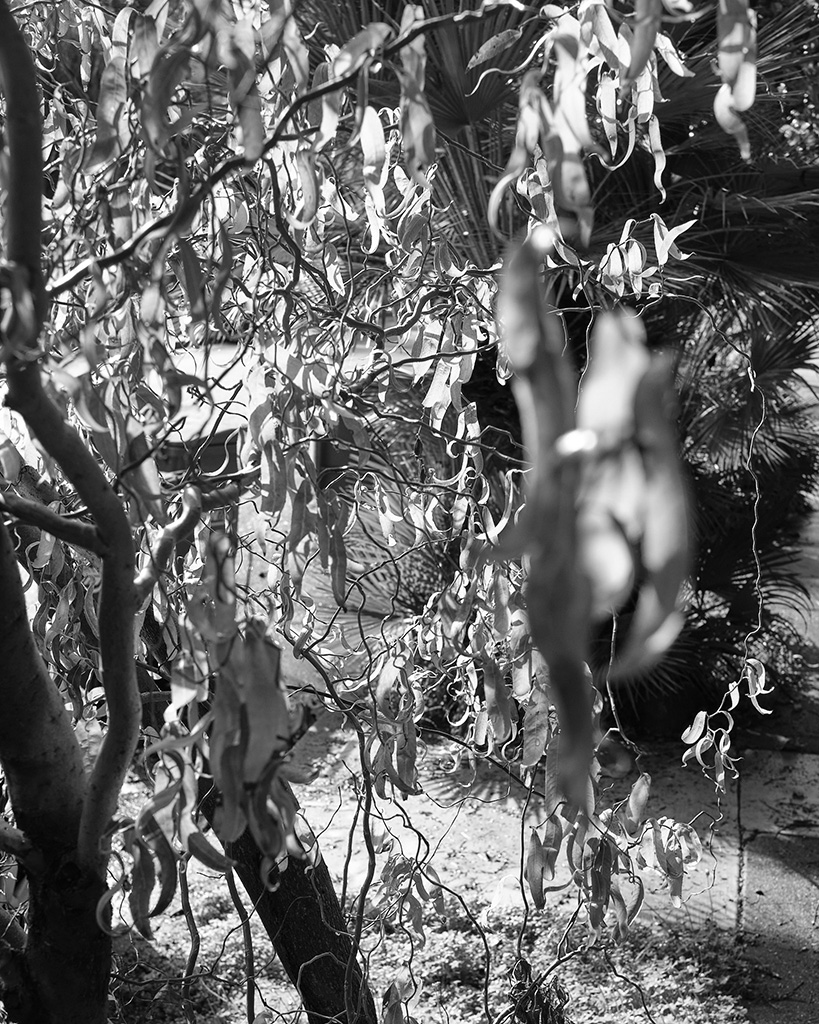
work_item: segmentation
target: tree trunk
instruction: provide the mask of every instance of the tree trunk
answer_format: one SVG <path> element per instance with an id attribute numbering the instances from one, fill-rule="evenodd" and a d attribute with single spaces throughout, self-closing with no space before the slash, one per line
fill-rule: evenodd
<path id="1" fill-rule="evenodd" d="M 347 931 L 342 911 L 325 862 L 312 869 L 307 862 L 291 858 L 287 869 L 280 874 L 278 889 L 267 889 L 261 879 L 262 853 L 247 829 L 238 840 L 226 845 L 226 855 L 236 862 L 234 869 L 254 907 L 286 972 L 301 996 L 310 1024 L 376 1024 L 377 1018 L 372 996 L 355 957 L 352 941 Z M 212 821 L 216 800 L 212 790 L 199 804 L 206 818 Z M 353 964 L 347 988 L 348 962 Z"/>
<path id="2" fill-rule="evenodd" d="M 73 863 L 67 862 L 43 877 L 32 879 L 26 942 L 23 951 L 7 951 L 4 955 L 7 967 L 3 972 L 5 987 L 3 1001 L 11 1020 L 18 1024 L 107 1024 L 108 987 L 111 964 L 111 938 L 98 926 L 96 908 L 106 889 L 100 878 L 83 877 Z"/>

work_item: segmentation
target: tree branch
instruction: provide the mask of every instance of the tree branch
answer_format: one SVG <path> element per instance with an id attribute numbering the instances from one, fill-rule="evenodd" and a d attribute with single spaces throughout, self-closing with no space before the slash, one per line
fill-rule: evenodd
<path id="1" fill-rule="evenodd" d="M 106 552 L 94 525 L 75 520 L 66 519 L 48 507 L 31 500 L 23 498 L 11 491 L 2 491 L 0 495 L 0 511 L 6 511 L 23 522 L 37 527 L 70 544 L 81 547 L 98 555 L 102 555 Z"/>
<path id="2" fill-rule="evenodd" d="M 41 265 L 41 196 L 43 171 L 41 118 L 39 97 L 34 68 L 27 44 L 4 0 L 0 3 L 0 84 L 7 99 L 5 131 L 11 156 L 7 189 L 8 198 L 4 208 L 6 222 L 5 241 L 8 261 L 26 269 L 38 319 L 38 329 L 45 309 L 45 296 Z"/>
<path id="3" fill-rule="evenodd" d="M 89 450 L 44 391 L 39 367 L 30 357 L 35 350 L 42 320 L 40 267 L 41 251 L 42 128 L 34 65 L 21 32 L 5 0 L 0 0 L 0 77 L 6 97 L 6 114 L 9 127 L 9 178 L 7 248 L 10 258 L 28 271 L 37 317 L 25 317 L 22 307 L 18 318 L 30 337 L 15 338 L 15 354 L 7 356 L 8 406 L 22 414 L 30 431 L 63 471 L 92 515 L 103 547 L 102 577 L 98 611 L 102 681 L 108 707 L 108 728 L 91 774 L 79 824 L 77 858 L 81 868 L 102 872 L 108 855 L 99 843 L 116 809 L 119 792 L 136 747 L 142 712 L 135 674 L 133 622 L 137 607 L 134 585 L 134 545 L 125 509 Z M 21 618 L 33 647 L 23 605 Z M 25 297 L 14 296 L 21 308 Z M 79 749 L 71 732 L 71 738 L 79 757 Z M 2 531 L 10 552 L 6 530 Z"/>
<path id="4" fill-rule="evenodd" d="M 0 592 L 3 596 L 3 609 L 0 618 L 0 650 L 3 656 L 3 670 L 0 674 L 0 755 L 17 823 L 30 842 L 45 853 L 72 849 L 76 843 L 86 785 L 81 752 L 58 690 L 50 678 L 31 634 L 19 570 L 7 528 L 0 522 Z"/>
<path id="5" fill-rule="evenodd" d="M 182 511 L 177 519 L 163 528 L 158 535 L 152 547 L 149 564 L 140 572 L 135 581 L 137 600 L 140 605 L 147 597 L 167 566 L 176 543 L 193 529 L 201 516 L 203 505 L 202 497 L 198 488 L 191 486 L 185 488 L 182 497 Z"/>

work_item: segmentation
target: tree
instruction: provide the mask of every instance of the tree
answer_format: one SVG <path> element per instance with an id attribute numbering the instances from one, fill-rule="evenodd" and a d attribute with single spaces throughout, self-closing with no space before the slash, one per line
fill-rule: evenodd
<path id="1" fill-rule="evenodd" d="M 111 900 L 125 886 L 134 926 L 150 934 L 150 918 L 169 905 L 180 859 L 195 856 L 226 871 L 232 865 L 269 914 L 265 924 L 313 1019 L 376 1020 L 357 954 L 376 865 L 370 821 L 374 801 L 418 791 L 417 726 L 442 688 L 449 713 L 460 707 L 471 752 L 507 758 L 531 790 L 545 776 L 546 824 L 532 833 L 525 874 L 537 906 L 562 847 L 577 871 L 593 937 L 611 920 L 622 936 L 641 902 L 634 864 L 647 844 L 677 899 L 697 839 L 688 825 L 645 816 L 649 779 L 640 776 L 608 807 L 598 785 L 605 747 L 627 776 L 634 747 L 615 731 L 601 738 L 601 699 L 590 684 L 593 627 L 614 655 L 600 660 L 606 682 L 656 660 L 684 626 L 678 598 L 689 569 L 688 520 L 674 434 L 667 410 L 672 363 L 646 346 L 644 325 L 675 315 L 687 338 L 679 341 L 680 375 L 690 377 L 707 350 L 706 323 L 729 338 L 754 318 L 762 328 L 776 321 L 776 304 L 792 294 L 769 267 L 762 274 L 746 246 L 764 230 L 770 246 L 813 217 L 803 178 L 782 168 L 772 142 L 754 173 L 744 169 L 801 74 L 780 70 L 788 43 L 810 60 L 816 23 L 774 16 L 760 33 L 760 66 L 772 87 L 755 102 L 756 20 L 741 0 L 719 0 L 716 25 L 682 0 L 539 7 L 192 3 L 110 9 L 0 6 L 0 72 L 6 101 L 1 754 L 14 826 L 7 821 L 1 843 L 24 869 L 30 886 L 25 926 L 6 913 L 2 964 L 6 1010 L 20 1021 L 104 1021 L 109 970 Z M 310 837 L 299 837 L 287 756 L 303 726 L 305 697 L 341 709 L 357 731 L 369 870 L 349 931 Z M 784 436 L 786 386 L 747 354 L 751 392 L 773 402 L 778 418 L 736 428 L 735 466 L 770 427 L 772 454 Z M 720 786 L 732 764 L 729 727 L 704 713 L 686 733 L 687 757 L 711 768 Z M 141 742 L 154 792 L 134 821 L 117 817 L 119 788 Z M 747 634 L 723 707 L 735 708 L 741 684 L 754 704 L 765 689 L 765 668 Z M 384 884 L 401 898 L 435 900 L 441 887 L 427 865 L 396 866 Z M 494 421 L 479 404 L 486 369 L 513 383 L 520 416 Z M 272 636 L 309 663 L 322 681 L 286 693 Z M 701 452 L 716 418 L 685 406 L 686 444 Z M 530 229 L 510 251 L 495 324 L 497 235 Z M 715 174 L 726 192 L 766 189 L 766 202 L 711 202 Z M 742 158 L 712 157 L 712 111 Z M 702 473 L 697 493 L 737 485 L 726 468 Z M 680 318 L 692 296 L 687 243 L 698 262 L 696 312 Z M 20 568 L 39 588 L 31 623 Z M 240 444 L 231 418 L 241 393 L 246 432 Z M 287 928 L 296 899 L 311 927 Z M 388 993 L 390 1020 L 400 1019 L 400 989 Z M 544 997 L 535 986 L 516 996 L 532 1008 Z M 263 587 L 253 582 L 254 560 L 267 566 Z M 591 343 L 575 365 L 562 354 Z M 750 318 L 736 292 L 754 296 Z"/>

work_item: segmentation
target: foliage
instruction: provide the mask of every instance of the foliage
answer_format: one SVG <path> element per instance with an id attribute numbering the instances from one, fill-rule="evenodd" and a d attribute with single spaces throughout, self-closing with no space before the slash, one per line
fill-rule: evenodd
<path id="1" fill-rule="evenodd" d="M 728 623 L 716 642 L 737 655 L 728 711 L 744 685 L 751 704 L 766 690 L 758 647 L 767 600 L 795 589 L 776 567 L 787 539 L 767 493 L 784 479 L 797 503 L 817 473 L 793 390 L 794 374 L 811 361 L 815 266 L 793 239 L 810 240 L 817 207 L 779 134 L 784 109 L 798 116 L 817 25 L 808 3 L 757 17 L 743 0 L 720 0 L 695 11 L 687 0 L 462 7 L 443 1 L 349 5 L 157 1 L 133 6 L 30 5 L 15 12 L 34 55 L 43 93 L 45 295 L 7 230 L 4 339 L 10 399 L 0 421 L 4 512 L 19 526 L 17 555 L 36 600 L 31 633 L 71 713 L 75 736 L 103 794 L 83 841 L 98 851 L 132 746 L 133 707 L 109 782 L 99 759 L 118 725 L 107 607 L 133 625 L 143 702 L 164 708 L 141 735 L 154 793 L 137 815 L 116 819 L 116 887 L 126 890 L 134 926 L 145 935 L 174 894 L 180 857 L 228 870 L 197 809 L 203 777 L 221 793 L 212 827 L 225 844 L 249 832 L 263 856 L 262 876 L 273 885 L 291 857 L 318 857 L 313 841 L 300 835 L 286 767 L 311 702 L 340 708 L 356 729 L 361 759 L 361 802 L 370 866 L 350 928 L 357 944 L 379 853 L 370 822 L 378 802 L 419 792 L 418 724 L 443 686 L 470 755 L 502 758 L 531 790 L 543 779 L 547 817 L 531 835 L 524 875 L 539 908 L 561 851 L 571 864 L 593 942 L 607 930 L 622 939 L 640 907 L 639 865 L 661 869 L 676 903 L 699 842 L 690 825 L 645 814 L 650 779 L 640 774 L 616 804 L 598 800 L 608 764 L 635 775 L 632 743 L 604 732 L 587 662 L 603 689 L 685 644 L 680 589 L 688 588 L 689 634 L 703 621 Z M 14 384 L 40 373 L 49 400 L 91 453 L 106 501 L 114 494 L 124 561 L 114 559 L 103 508 L 82 484 L 69 449 L 55 449 Z M 412 859 L 392 863 L 385 893 L 414 922 L 442 885 Z M 720 787 L 732 763 L 730 729 L 703 716 L 685 736 Z M 673 369 L 681 388 L 680 423 L 696 501 L 701 554 L 689 585 L 691 527 L 669 404 Z M 520 420 L 494 418 L 473 379 L 489 370 L 514 389 Z M 288 694 L 274 640 L 313 668 L 312 682 Z M 750 536 L 750 556 L 732 554 L 710 528 L 714 517 Z M 758 627 L 739 630 L 724 605 L 754 601 Z M 118 603 L 101 599 L 114 562 L 129 578 Z M 525 232 L 526 242 L 512 246 L 498 295 L 499 241 Z M 394 990 L 384 1019 L 402 1020 L 402 993 Z M 19 183 L 7 161 L 2 184 L 13 203 Z M 669 357 L 651 348 L 669 325 Z"/>

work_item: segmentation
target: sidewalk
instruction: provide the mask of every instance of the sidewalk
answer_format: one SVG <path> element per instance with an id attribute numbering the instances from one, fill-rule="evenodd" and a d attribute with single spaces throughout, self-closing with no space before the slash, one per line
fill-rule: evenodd
<path id="1" fill-rule="evenodd" d="M 819 1024 L 819 651 L 806 659 L 811 669 L 795 702 L 780 701 L 772 717 L 760 721 L 759 735 L 747 737 L 738 782 L 730 786 L 721 806 L 717 806 L 711 785 L 695 772 L 675 768 L 670 757 L 655 768 L 655 788 L 668 812 L 686 821 L 701 811 L 721 819 L 708 854 L 692 873 L 687 889 L 688 897 L 682 909 L 674 912 L 662 890 L 648 896 L 646 912 L 668 923 L 695 927 L 708 921 L 743 940 L 749 961 L 758 968 L 746 997 L 751 1024 Z M 811 610 L 799 628 L 808 643 L 819 647 L 819 513 L 804 531 L 804 552 L 798 568 L 809 590 Z M 700 817 L 697 828 L 704 839 L 708 834 L 707 818 Z"/>

